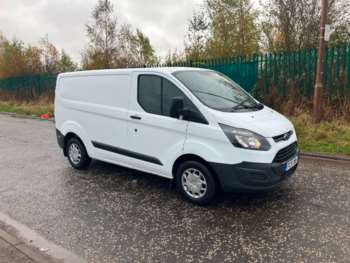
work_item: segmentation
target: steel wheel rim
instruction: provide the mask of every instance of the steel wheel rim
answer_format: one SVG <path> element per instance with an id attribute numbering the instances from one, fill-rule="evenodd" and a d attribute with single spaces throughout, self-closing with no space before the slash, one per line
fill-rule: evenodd
<path id="1" fill-rule="evenodd" d="M 76 143 L 72 143 L 69 148 L 69 157 L 73 164 L 78 165 L 80 163 L 82 156 L 80 148 Z"/>
<path id="2" fill-rule="evenodd" d="M 181 180 L 182 184 L 182 186 L 186 194 L 193 198 L 198 199 L 202 198 L 206 194 L 207 190 L 207 182 L 205 177 L 203 173 L 199 170 L 195 168 L 187 168 L 182 174 Z"/>

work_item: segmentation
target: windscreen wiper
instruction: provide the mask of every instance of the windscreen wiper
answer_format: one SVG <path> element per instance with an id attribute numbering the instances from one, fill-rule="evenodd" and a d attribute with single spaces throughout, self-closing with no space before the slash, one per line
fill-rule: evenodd
<path id="1" fill-rule="evenodd" d="M 248 100 L 249 102 L 250 98 L 248 98 L 244 100 L 239 103 L 230 109 L 233 111 L 235 111 L 239 109 L 245 108 L 249 108 L 249 106 L 243 104 L 245 104 Z"/>
<path id="2" fill-rule="evenodd" d="M 250 108 L 254 109 L 254 108 L 259 110 L 264 108 L 264 105 L 260 103 L 257 103 L 250 107 Z"/>
<path id="3" fill-rule="evenodd" d="M 260 103 L 255 103 L 254 105 L 246 106 L 246 108 L 253 109 L 263 109 L 264 107 L 264 105 Z"/>
<path id="4" fill-rule="evenodd" d="M 235 111 L 239 109 L 262 109 L 264 106 L 260 103 L 255 103 L 252 105 L 245 105 L 243 104 L 250 100 L 250 98 L 247 98 L 247 99 L 243 101 L 237 105 L 231 108 L 233 109 L 230 110 Z"/>
<path id="5" fill-rule="evenodd" d="M 196 90 L 195 90 L 192 92 L 205 94 L 209 95 L 223 99 L 234 103 L 238 103 L 238 102 L 225 97 L 223 97 L 219 95 L 207 92 L 200 91 Z"/>

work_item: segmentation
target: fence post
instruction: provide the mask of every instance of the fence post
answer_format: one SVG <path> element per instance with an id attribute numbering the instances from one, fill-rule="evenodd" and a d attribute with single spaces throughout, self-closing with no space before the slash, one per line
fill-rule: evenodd
<path id="1" fill-rule="evenodd" d="M 274 85 L 277 85 L 278 72 L 277 65 L 277 59 L 276 55 L 277 56 L 275 52 L 273 53 L 273 57 L 274 71 L 273 69 L 274 73 L 273 71 L 274 81 Z"/>
<path id="2" fill-rule="evenodd" d="M 333 86 L 334 88 L 333 81 L 334 64 L 334 48 L 332 47 L 330 51 L 331 51 L 330 67 L 329 74 L 329 79 L 330 87 L 329 85 L 330 93 L 330 98 L 332 98 L 333 94 Z"/>
<path id="3" fill-rule="evenodd" d="M 325 51 L 324 69 L 324 93 L 326 96 L 327 101 L 330 101 L 329 87 L 328 84 L 328 68 L 329 52 L 329 48 L 326 48 Z"/>
<path id="4" fill-rule="evenodd" d="M 305 81 L 306 85 L 305 88 L 305 92 L 306 96 L 307 96 L 311 95 L 309 94 L 310 88 L 309 89 L 311 83 L 312 67 L 312 50 L 311 48 L 307 48 L 305 54 Z"/>
<path id="5" fill-rule="evenodd" d="M 350 99 L 350 45 L 348 45 L 347 50 L 347 58 L 348 56 L 347 63 L 347 94 L 349 98 L 347 99 Z"/>
<path id="6" fill-rule="evenodd" d="M 339 87 L 341 95 L 341 100 L 344 100 L 344 87 L 345 73 L 345 69 L 346 53 L 345 53 L 346 51 L 343 46 L 340 47 L 341 51 L 340 65 L 339 74 Z"/>
<path id="7" fill-rule="evenodd" d="M 269 53 L 269 59 L 268 57 L 269 63 L 269 71 L 268 75 L 269 79 L 269 85 L 271 91 L 271 83 L 274 81 L 271 81 L 271 79 L 273 76 L 273 58 L 272 53 Z"/>
<path id="8" fill-rule="evenodd" d="M 258 88 L 257 86 L 257 82 L 259 78 L 259 55 L 257 54 L 255 54 L 254 60 L 255 66 L 256 64 L 255 69 L 255 74 L 256 84 L 256 88 Z"/>
<path id="9" fill-rule="evenodd" d="M 268 94 L 268 67 L 267 69 L 268 56 L 269 55 L 265 54 L 264 61 L 264 70 L 265 86 L 264 93 L 265 95 Z"/>
<path id="10" fill-rule="evenodd" d="M 341 56 L 340 52 L 340 48 L 338 47 L 337 46 L 336 53 L 336 79 L 334 79 L 334 80 L 336 84 L 337 95 L 339 99 L 341 96 L 341 94 L 339 82 L 339 76 L 340 60 Z"/>
<path id="11" fill-rule="evenodd" d="M 282 56 L 282 60 L 283 76 L 283 82 L 285 86 L 288 76 L 288 69 L 287 56 L 287 52 L 285 51 L 281 51 Z"/>
<path id="12" fill-rule="evenodd" d="M 303 81 L 303 89 L 304 87 L 303 93 L 304 97 L 306 95 L 307 87 L 307 52 L 306 48 L 303 52 L 302 61 L 302 65 Z"/>

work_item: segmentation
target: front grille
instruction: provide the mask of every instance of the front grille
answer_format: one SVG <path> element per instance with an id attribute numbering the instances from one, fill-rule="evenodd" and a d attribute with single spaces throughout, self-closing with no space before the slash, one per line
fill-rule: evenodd
<path id="1" fill-rule="evenodd" d="M 293 131 L 292 130 L 288 132 L 274 137 L 273 138 L 276 143 L 282 141 L 286 141 L 293 135 Z"/>
<path id="2" fill-rule="evenodd" d="M 297 154 L 298 150 L 298 146 L 297 142 L 294 143 L 280 150 L 276 155 L 273 161 L 274 162 L 280 163 L 284 162 L 288 160 Z"/>

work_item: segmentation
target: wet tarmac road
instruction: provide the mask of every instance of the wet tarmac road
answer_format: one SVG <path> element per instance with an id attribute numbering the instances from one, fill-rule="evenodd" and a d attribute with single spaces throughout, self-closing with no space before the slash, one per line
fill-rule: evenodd
<path id="1" fill-rule="evenodd" d="M 93 262 L 298 262 L 350 262 L 350 165 L 303 160 L 295 176 L 273 192 L 259 195 L 221 195 L 214 204 L 207 207 L 199 207 L 185 202 L 175 189 L 169 190 L 167 180 L 154 176 L 99 162 L 94 162 L 88 171 L 79 172 L 72 169 L 56 144 L 55 131 L 52 123 L 35 120 L 14 118 L 0 115 L 0 211 L 27 225 L 48 239 Z"/>

